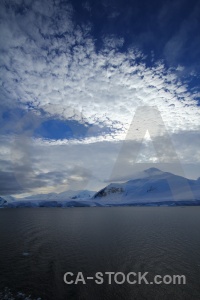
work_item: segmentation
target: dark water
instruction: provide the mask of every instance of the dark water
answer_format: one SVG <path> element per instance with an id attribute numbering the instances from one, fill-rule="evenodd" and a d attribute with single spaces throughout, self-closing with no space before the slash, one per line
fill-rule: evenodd
<path id="1" fill-rule="evenodd" d="M 13 295 L 20 291 L 34 299 L 38 298 L 55 300 L 82 299 L 101 300 L 120 299 L 131 300 L 136 299 L 181 300 L 200 299 L 200 207 L 189 207 L 185 208 L 177 207 L 125 207 L 121 208 L 70 208 L 66 209 L 56 208 L 26 209 L 0 209 L 0 292 L 7 286 L 12 291 Z M 77 285 L 66 285 L 63 280 L 64 273 L 69 271 L 74 273 L 83 272 L 84 276 L 92 276 L 97 272 L 122 272 L 126 274 L 131 271 L 138 272 L 149 272 L 151 278 L 156 274 L 167 275 L 186 275 L 186 285 L 148 285 L 142 284 L 131 285 L 127 283 L 122 285 L 110 284 L 97 285 L 94 281 L 89 280 L 85 286 L 81 282 Z"/>

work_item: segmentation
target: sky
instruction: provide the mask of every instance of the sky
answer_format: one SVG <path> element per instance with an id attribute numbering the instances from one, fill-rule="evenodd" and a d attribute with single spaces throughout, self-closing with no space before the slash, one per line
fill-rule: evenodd
<path id="1" fill-rule="evenodd" d="M 3 0 L 0 4 L 0 171 L 0 196 L 11 195 L 19 197 L 35 194 L 85 189 L 98 190 L 114 180 L 119 182 L 130 179 L 136 172 L 153 166 L 168 171 L 194 179 L 200 176 L 200 2 L 196 0 L 155 0 L 151 1 L 143 0 L 68 1 L 54 0 L 35 1 L 29 0 Z M 113 171 L 120 160 L 120 168 L 117 173 Z"/>

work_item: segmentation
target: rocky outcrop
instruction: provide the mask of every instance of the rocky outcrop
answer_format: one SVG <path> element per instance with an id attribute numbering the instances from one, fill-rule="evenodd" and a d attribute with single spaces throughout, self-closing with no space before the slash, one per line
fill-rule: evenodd
<path id="1" fill-rule="evenodd" d="M 94 198 L 103 197 L 104 197 L 110 194 L 122 194 L 124 192 L 123 188 L 119 187 L 115 187 L 113 186 L 109 187 L 109 186 L 101 190 L 94 195 Z"/>

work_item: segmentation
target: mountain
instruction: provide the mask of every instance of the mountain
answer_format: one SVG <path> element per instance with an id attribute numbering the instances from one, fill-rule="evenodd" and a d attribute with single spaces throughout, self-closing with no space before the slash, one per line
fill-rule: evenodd
<path id="1" fill-rule="evenodd" d="M 41 200 L 46 201 L 44 200 L 53 201 L 57 201 L 75 199 L 87 199 L 92 197 L 95 193 L 94 191 L 82 190 L 75 191 L 69 190 L 61 193 L 54 193 L 42 194 L 38 194 L 26 197 L 19 200 L 28 201 L 37 201 Z"/>
<path id="2" fill-rule="evenodd" d="M 67 191 L 60 193 L 40 194 L 31 196 L 18 200 L 8 199 L 0 198 L 0 206 L 9 207 L 66 207 L 89 206 L 119 206 L 142 205 L 140 206 L 151 205 L 200 205 L 200 177 L 196 180 L 191 180 L 168 172 L 164 172 L 155 168 L 151 168 L 137 174 L 129 181 L 122 183 L 111 183 L 104 188 L 97 192 L 84 190 L 78 191 Z"/>
<path id="3" fill-rule="evenodd" d="M 0 207 L 4 206 L 7 202 L 4 198 L 0 197 Z"/>
<path id="4" fill-rule="evenodd" d="M 86 201 L 89 201 L 95 193 L 94 191 L 85 190 L 81 190 L 75 191 L 70 190 L 60 193 L 56 193 L 40 194 L 29 196 L 24 198 L 16 199 L 10 196 L 8 196 L 0 197 L 0 206 L 7 207 L 52 207 L 85 206 L 93 206 L 93 204 Z"/>
<path id="5" fill-rule="evenodd" d="M 7 195 L 2 196 L 3 199 L 8 202 L 12 202 L 16 200 L 13 196 Z"/>
<path id="6" fill-rule="evenodd" d="M 154 168 L 150 168 L 138 174 L 138 178 L 135 178 L 124 183 L 112 183 L 107 186 L 95 194 L 92 198 L 97 202 L 103 205 L 128 204 L 137 204 L 166 202 L 185 201 L 192 201 L 200 200 L 200 180 L 190 180 L 180 176 L 178 176 L 168 172 L 164 172 L 158 169 Z"/>

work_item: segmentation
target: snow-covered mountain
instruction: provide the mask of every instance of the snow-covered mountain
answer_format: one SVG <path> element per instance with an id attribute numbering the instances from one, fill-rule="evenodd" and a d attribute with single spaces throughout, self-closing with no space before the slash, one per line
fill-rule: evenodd
<path id="1" fill-rule="evenodd" d="M 0 199 L 0 205 L 1 207 L 2 203 L 11 202 L 15 201 L 15 198 L 11 196 L 5 195 L 3 196 L 1 196 Z"/>
<path id="2" fill-rule="evenodd" d="M 0 197 L 0 207 L 6 204 L 7 202 L 4 198 Z"/>
<path id="3" fill-rule="evenodd" d="M 66 191 L 59 194 L 55 193 L 35 195 L 18 200 L 13 201 L 13 199 L 9 200 L 8 196 L 5 203 L 4 197 L 0 198 L 0 206 L 9 207 L 63 207 L 86 206 L 99 206 L 148 205 L 200 205 L 200 177 L 196 180 L 192 180 L 166 172 L 160 170 L 155 168 L 151 168 L 137 174 L 129 181 L 122 183 L 112 183 L 97 192 L 84 190 L 80 191 Z"/>
<path id="4" fill-rule="evenodd" d="M 56 201 L 66 200 L 75 199 L 88 199 L 92 197 L 95 193 L 94 191 L 85 190 L 81 190 L 75 191 L 69 190 L 61 193 L 55 193 L 41 194 L 33 195 L 22 199 L 20 200 L 29 201 L 33 201 L 37 200 L 37 201 L 41 200 Z"/>
<path id="5" fill-rule="evenodd" d="M 16 199 L 10 196 L 0 197 L 0 206 L 7 207 L 55 207 L 76 206 L 93 206 L 91 205 L 93 204 L 87 201 L 89 201 L 95 193 L 94 191 L 85 190 L 81 190 L 75 191 L 70 190 L 60 193 L 56 193 L 40 194 L 29 196 L 24 198 Z M 87 202 L 89 203 L 88 205 Z"/>
<path id="6" fill-rule="evenodd" d="M 103 205 L 110 204 L 108 205 L 117 204 L 132 204 L 136 203 L 140 204 L 145 203 L 166 202 L 179 201 L 191 201 L 200 200 L 200 180 L 190 180 L 180 176 L 178 176 L 168 172 L 164 172 L 155 168 L 151 168 L 142 172 L 137 175 L 138 177 L 124 183 L 112 183 L 107 186 L 98 192 L 92 198 L 97 202 Z"/>

